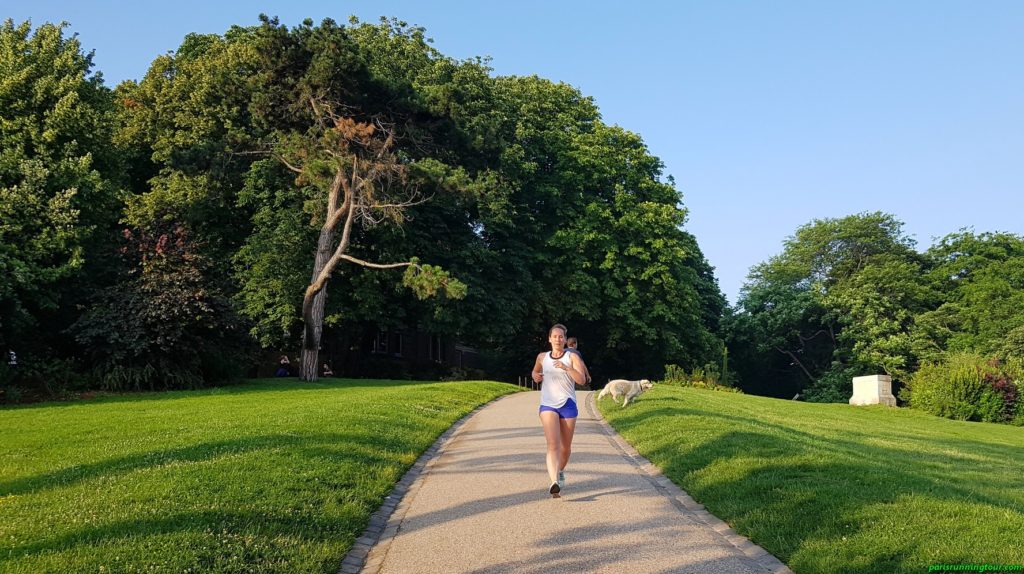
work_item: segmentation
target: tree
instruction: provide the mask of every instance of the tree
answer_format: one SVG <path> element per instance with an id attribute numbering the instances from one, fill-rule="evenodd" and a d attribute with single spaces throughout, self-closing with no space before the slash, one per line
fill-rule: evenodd
<path id="1" fill-rule="evenodd" d="M 599 372 L 655 375 L 669 362 L 695 366 L 720 357 L 720 342 L 714 334 L 725 301 L 693 237 L 681 229 L 687 214 L 671 181 L 662 181 L 662 162 L 652 155 L 638 135 L 603 124 L 594 102 L 573 87 L 534 77 L 498 78 L 493 88 L 494 106 L 474 128 L 496 134 L 480 140 L 491 142 L 499 184 L 480 202 L 480 234 L 489 251 L 501 254 L 494 284 L 503 286 L 493 297 L 504 305 L 492 305 L 513 315 L 508 325 L 519 328 L 501 342 L 513 357 L 527 356 L 536 349 L 549 325 L 556 321 L 567 323 L 571 332 L 582 332 L 588 360 Z"/>
<path id="2" fill-rule="evenodd" d="M 913 335 L 915 348 L 922 357 L 935 361 L 948 351 L 972 352 L 988 355 L 999 353 L 1009 332 L 1024 325 L 1024 238 L 1010 233 L 976 233 L 961 231 L 946 236 L 927 251 L 925 255 L 930 269 L 925 278 L 932 289 L 942 294 L 941 304 L 921 315 Z"/>
<path id="3" fill-rule="evenodd" d="M 431 48 L 422 31 L 396 21 L 342 27 L 329 20 L 289 29 L 265 17 L 258 27 L 231 30 L 224 36 L 190 36 L 175 55 L 160 57 L 138 89 L 120 91 L 131 110 L 124 135 L 151 148 L 150 189 L 132 202 L 131 214 L 165 213 L 170 205 L 217 262 L 230 253 L 239 309 L 254 322 L 252 332 L 264 346 L 289 345 L 304 332 L 307 348 L 318 332 L 298 328 L 304 305 L 313 313 L 309 325 L 329 325 L 344 333 L 381 328 L 411 329 L 454 337 L 511 359 L 499 372 L 514 371 L 555 317 L 592 333 L 584 343 L 610 370 L 656 372 L 666 363 L 707 362 L 721 356 L 716 332 L 724 300 L 694 237 L 681 229 L 686 216 L 674 185 L 661 179 L 662 166 L 636 134 L 603 125 L 594 102 L 570 86 L 536 78 L 492 78 L 483 60 L 454 61 Z M 339 265 L 318 281 L 344 238 L 344 217 L 331 228 L 329 214 L 345 205 L 344 187 L 329 197 L 340 169 L 347 180 L 378 157 L 394 186 L 371 184 L 375 194 L 398 194 L 392 219 L 355 217 L 343 255 L 377 265 L 408 264 L 418 255 L 445 269 L 467 286 L 465 299 L 420 299 L 364 265 Z M 441 278 L 427 267 L 410 265 L 414 282 Z M 373 125 L 372 142 L 361 141 L 355 133 Z M 346 141 L 337 130 L 343 118 L 352 132 Z M 306 260 L 311 254 L 317 274 L 310 278 Z M 631 327 L 654 337 L 641 342 Z"/>
<path id="4" fill-rule="evenodd" d="M 252 164 L 267 158 L 240 154 L 240 150 L 252 149 L 271 129 L 257 120 L 255 111 L 266 98 L 256 31 L 234 26 L 224 36 L 189 34 L 174 53 L 157 56 L 142 81 L 122 83 L 115 92 L 117 107 L 115 143 L 126 164 L 130 190 L 122 218 L 137 239 L 167 236 L 186 243 L 187 254 L 166 253 L 164 266 L 121 263 L 110 266 L 120 271 L 109 288 L 100 289 L 92 296 L 92 310 L 74 332 L 78 341 L 88 342 L 93 368 L 113 386 L 118 377 L 132 376 L 130 384 L 150 385 L 160 388 L 193 385 L 239 376 L 250 368 L 252 344 L 247 323 L 236 307 L 237 277 L 231 272 L 234 257 L 250 233 L 252 209 L 239 200 Z M 148 312 L 137 312 L 141 320 L 130 328 L 121 322 L 150 297 L 154 307 Z M 118 332 L 106 332 L 103 324 L 124 327 Z M 125 349 L 111 349 L 114 341 L 123 340 Z"/>
<path id="5" fill-rule="evenodd" d="M 935 296 L 921 280 L 924 268 L 921 256 L 913 250 L 914 241 L 902 233 L 902 223 L 890 215 L 877 212 L 815 221 L 800 227 L 792 238 L 786 239 L 783 252 L 753 269 L 738 303 L 739 311 L 732 323 L 731 341 L 753 343 L 761 351 L 773 349 L 789 362 L 771 378 L 787 392 L 806 389 L 828 376 L 829 386 L 842 385 L 840 389 L 818 389 L 821 395 L 835 398 L 846 394 L 847 372 L 880 370 L 899 379 L 906 376 L 915 364 L 910 342 L 915 317 L 932 306 Z M 801 375 L 800 382 L 794 385 L 795 374 Z M 751 356 L 740 349 L 740 356 Z M 744 380 L 750 382 L 750 370 Z M 767 367 L 761 358 L 761 368 Z"/>
<path id="6" fill-rule="evenodd" d="M 764 282 L 760 266 L 752 271 L 737 305 L 738 310 L 728 318 L 725 327 L 728 343 L 735 358 L 734 367 L 739 373 L 744 389 L 750 392 L 788 398 L 802 391 L 829 370 L 837 353 L 837 325 L 831 321 L 826 308 L 822 305 L 808 285 Z"/>
<path id="7" fill-rule="evenodd" d="M 58 330 L 39 329 L 42 320 L 66 327 L 77 314 L 73 306 L 62 307 L 68 295 L 75 297 L 93 280 L 82 271 L 103 250 L 104 234 L 116 221 L 118 209 L 117 159 L 110 146 L 112 99 L 99 74 L 92 74 L 92 54 L 84 54 L 77 38 L 64 36 L 65 25 L 42 24 L 33 33 L 29 21 L 17 26 L 8 18 L 0 27 L 0 143 L 0 318 L 0 344 L 34 345 L 37 352 L 46 354 Z"/>
<path id="8" fill-rule="evenodd" d="M 831 289 L 823 304 L 835 313 L 842 325 L 840 341 L 849 348 L 852 366 L 867 369 L 878 368 L 896 380 L 906 381 L 918 363 L 913 351 L 912 336 L 916 318 L 929 309 L 937 297 L 921 279 L 922 265 L 918 258 L 900 254 L 882 254 L 874 257 L 856 273 Z"/>
<path id="9" fill-rule="evenodd" d="M 140 83 L 126 82 L 117 87 L 118 121 L 115 140 L 120 153 L 128 158 L 132 193 L 128 196 L 125 218 L 133 227 L 146 228 L 161 220 L 177 222 L 186 227 L 215 265 L 224 267 L 248 233 L 250 212 L 238 208 L 238 197 L 251 163 L 261 158 L 236 153 L 251 148 L 272 129 L 254 117 L 260 103 L 268 97 L 263 79 L 257 34 L 252 29 L 233 27 L 225 36 L 189 34 L 175 53 L 158 56 Z"/>
<path id="10" fill-rule="evenodd" d="M 413 289 L 421 299 L 442 291 L 451 298 L 464 298 L 466 286 L 437 267 L 419 263 L 417 259 L 393 263 L 372 262 L 352 256 L 349 252 L 354 222 L 371 227 L 387 220 L 400 225 L 406 209 L 423 201 L 409 181 L 409 171 L 421 168 L 403 161 L 394 151 L 395 131 L 378 119 L 371 122 L 361 122 L 333 111 L 337 104 L 311 99 L 309 103 L 318 121 L 312 135 L 281 134 L 282 144 L 275 152 L 283 163 L 298 175 L 298 185 L 311 184 L 327 192 L 326 208 L 318 240 L 311 283 L 306 289 L 302 304 L 303 336 L 301 376 L 302 380 L 317 380 L 319 368 L 318 354 L 324 319 L 325 287 L 338 264 L 343 261 L 374 269 L 408 268 L 402 282 Z"/>
<path id="11" fill-rule="evenodd" d="M 601 346 L 592 353 L 593 359 L 604 364 L 605 369 L 628 376 L 656 376 L 667 363 L 695 367 L 719 358 L 722 342 L 717 338 L 718 322 L 725 301 L 693 237 L 681 229 L 687 212 L 676 204 L 680 200 L 674 188 L 656 179 L 660 164 L 655 162 L 648 177 L 626 184 L 591 187 L 583 197 L 581 214 L 566 221 L 553 235 L 549 249 L 556 253 L 554 266 L 572 270 L 555 276 L 555 288 L 567 295 L 560 305 L 570 316 L 565 320 L 582 319 L 590 335 L 599 334 Z M 607 135 L 611 149 L 593 150 L 608 163 L 620 161 L 625 165 L 609 166 L 618 178 L 636 177 L 640 162 L 631 162 L 628 154 L 647 155 L 637 136 L 599 125 L 594 133 Z M 613 140 L 622 140 L 622 150 Z"/>
<path id="12" fill-rule="evenodd" d="M 373 188 L 373 196 L 402 196 L 403 191 L 419 193 L 419 199 L 432 198 L 429 203 L 413 199 L 409 205 L 395 205 L 387 210 L 395 218 L 376 221 L 383 214 L 374 212 L 369 203 L 353 207 L 356 211 L 345 246 L 344 255 L 367 262 L 397 261 L 410 264 L 416 254 L 430 253 L 432 257 L 452 251 L 452 245 L 438 229 L 461 228 L 466 235 L 473 236 L 469 226 L 459 226 L 459 214 L 466 209 L 449 210 L 454 197 L 462 193 L 465 175 L 434 158 L 450 159 L 455 154 L 443 147 L 451 127 L 445 118 L 428 110 L 406 76 L 415 66 L 432 65 L 432 51 L 424 58 L 415 57 L 422 47 L 414 32 L 382 25 L 382 34 L 365 34 L 372 26 L 360 28 L 364 36 L 399 44 L 404 42 L 421 47 L 402 51 L 370 49 L 355 42 L 349 30 L 325 19 L 318 27 L 308 21 L 291 30 L 266 17 L 255 31 L 263 72 L 254 98 L 253 121 L 274 131 L 262 137 L 263 146 L 246 153 L 272 153 L 284 162 L 259 160 L 250 165 L 239 204 L 252 213 L 252 230 L 233 260 L 241 288 L 237 298 L 244 313 L 255 321 L 254 333 L 263 345 L 289 345 L 304 306 L 304 294 L 313 282 L 313 313 L 320 328 L 301 331 L 307 342 L 321 336 L 316 333 L 326 323 L 348 332 L 406 317 L 414 321 L 431 316 L 437 307 L 419 308 L 403 299 L 403 294 L 361 264 L 336 268 L 329 282 L 317 282 L 322 266 L 326 265 L 344 237 L 345 218 L 332 220 L 328 214 L 331 205 L 340 210 L 342 204 L 329 204 L 331 185 L 344 203 L 344 190 L 336 178 L 338 168 Z M 413 264 L 410 282 L 428 284 L 431 277 L 441 277 L 433 266 Z M 337 120 L 358 131 L 373 125 L 374 136 L 341 141 Z M 320 253 L 314 277 L 308 278 L 309 266 L 301 270 L 306 254 Z M 372 175 L 360 170 L 374 162 L 391 165 Z M 377 58 L 392 58 L 386 66 L 378 66 Z M 425 229 L 421 221 L 436 223 L 433 229 Z M 392 185 L 382 185 L 376 178 L 388 179 Z M 372 143 L 378 147 L 372 152 L 364 146 Z"/>

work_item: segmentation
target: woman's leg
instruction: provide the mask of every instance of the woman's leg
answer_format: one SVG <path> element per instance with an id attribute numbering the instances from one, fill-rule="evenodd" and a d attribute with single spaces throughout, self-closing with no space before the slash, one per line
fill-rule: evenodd
<path id="1" fill-rule="evenodd" d="M 561 449 L 558 470 L 564 470 L 568 462 L 571 452 L 571 448 L 574 432 L 576 422 L 576 418 L 559 419 L 559 429 L 561 437 Z"/>
<path id="2" fill-rule="evenodd" d="M 558 413 L 551 411 L 542 411 L 540 415 L 547 445 L 546 461 L 547 469 L 551 482 L 557 482 L 557 473 L 559 469 L 561 436 Z"/>

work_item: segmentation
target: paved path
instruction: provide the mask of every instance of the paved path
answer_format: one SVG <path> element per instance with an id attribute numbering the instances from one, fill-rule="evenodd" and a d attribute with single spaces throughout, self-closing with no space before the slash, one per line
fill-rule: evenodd
<path id="1" fill-rule="evenodd" d="M 438 444 L 397 488 L 397 492 L 372 521 L 369 529 L 343 563 L 341 571 L 379 574 L 448 573 L 498 574 L 503 573 L 702 573 L 745 574 L 785 573 L 790 571 L 767 552 L 737 535 L 659 474 L 656 468 L 638 455 L 595 413 L 592 393 L 579 392 L 581 410 L 562 497 L 553 500 L 547 492 L 543 434 L 536 412 L 540 393 L 528 392 L 503 397 L 474 413 Z"/>

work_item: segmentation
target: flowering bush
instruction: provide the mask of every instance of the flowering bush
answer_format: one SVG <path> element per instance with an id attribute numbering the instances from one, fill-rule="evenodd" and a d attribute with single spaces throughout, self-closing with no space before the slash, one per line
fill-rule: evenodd
<path id="1" fill-rule="evenodd" d="M 987 413 L 988 417 L 982 419 L 997 422 L 1003 422 L 1013 420 L 1019 408 L 1019 390 L 1016 383 L 1012 379 L 1010 374 L 1004 371 L 999 371 L 985 374 L 985 381 L 994 392 L 988 394 L 992 397 L 993 408 Z"/>
<path id="2" fill-rule="evenodd" d="M 967 353 L 949 355 L 944 361 L 937 363 L 925 363 L 911 378 L 901 397 L 909 401 L 910 406 L 945 418 L 990 422 L 1012 422 L 1023 419 L 1020 407 L 1020 370 L 1014 365 L 1008 365 L 996 360 L 988 360 L 978 355 Z"/>

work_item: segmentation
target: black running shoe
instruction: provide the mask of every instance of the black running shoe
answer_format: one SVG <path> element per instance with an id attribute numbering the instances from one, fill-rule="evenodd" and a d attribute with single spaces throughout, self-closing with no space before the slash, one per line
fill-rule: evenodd
<path id="1" fill-rule="evenodd" d="M 553 482 L 550 487 L 549 489 L 549 493 L 553 495 L 558 495 L 561 489 L 558 483 L 559 482 Z"/>

